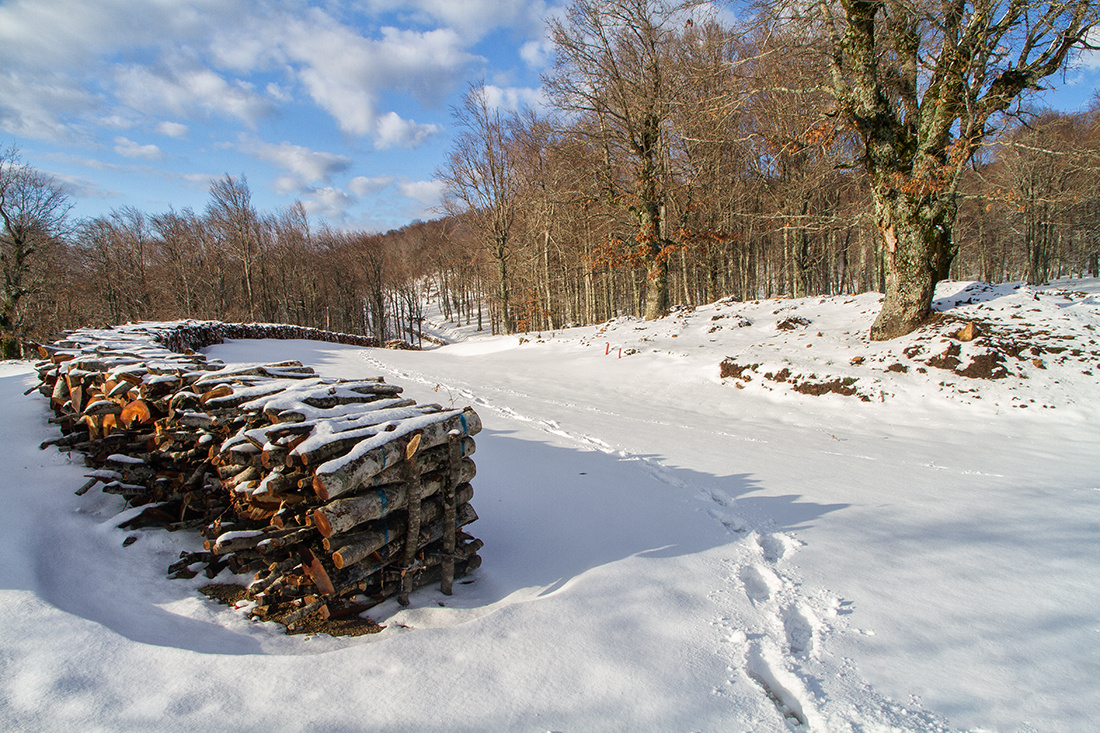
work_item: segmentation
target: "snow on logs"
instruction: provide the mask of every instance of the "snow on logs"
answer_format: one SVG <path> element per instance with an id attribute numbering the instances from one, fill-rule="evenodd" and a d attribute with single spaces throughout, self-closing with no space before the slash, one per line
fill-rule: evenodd
<path id="1" fill-rule="evenodd" d="M 186 552 L 168 570 L 173 577 L 216 576 L 224 569 L 253 576 L 248 589 L 255 618 L 280 621 L 293 629 L 307 617 L 352 616 L 395 594 L 404 605 L 412 588 L 437 580 L 449 595 L 454 580 L 480 565 L 480 542 L 461 530 L 478 518 L 470 504 L 475 467 L 471 458 L 482 422 L 472 408 L 448 409 L 399 397 L 402 389 L 377 377 L 358 380 L 325 379 L 296 361 L 228 367 L 191 351 L 226 338 L 309 338 L 311 328 L 184 322 L 78 330 L 51 345 L 40 346 L 39 391 L 48 398 L 63 435 L 42 445 L 85 452 L 89 473 L 79 495 L 97 486 L 140 509 L 119 526 L 126 528 L 198 529 L 206 539 L 202 552 Z"/>

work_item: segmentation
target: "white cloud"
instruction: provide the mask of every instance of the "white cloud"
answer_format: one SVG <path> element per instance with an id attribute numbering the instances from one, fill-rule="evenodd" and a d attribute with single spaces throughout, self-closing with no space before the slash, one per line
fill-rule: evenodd
<path id="1" fill-rule="evenodd" d="M 125 114 L 120 111 L 114 112 L 116 113 L 97 118 L 96 121 L 99 125 L 110 129 L 125 130 L 133 128 L 136 124 L 135 119 L 132 115 Z"/>
<path id="2" fill-rule="evenodd" d="M 328 182 L 333 175 L 344 171 L 353 163 L 350 157 L 331 153 L 314 151 L 307 148 L 284 141 L 277 145 L 255 140 L 246 140 L 239 145 L 242 151 L 268 162 L 288 172 L 296 179 L 304 183 Z"/>
<path id="3" fill-rule="evenodd" d="M 512 87 L 504 88 L 493 85 L 484 85 L 485 99 L 490 108 L 513 112 L 517 112 L 525 107 L 529 107 L 538 110 L 546 107 L 547 101 L 541 88 L 524 88 Z"/>
<path id="4" fill-rule="evenodd" d="M 370 177 L 358 176 L 351 179 L 348 183 L 348 188 L 356 195 L 362 197 L 380 191 L 394 183 L 395 178 L 392 176 L 384 176 Z"/>
<path id="5" fill-rule="evenodd" d="M 690 17 L 697 23 L 715 22 L 728 27 L 736 25 L 740 19 L 734 6 L 728 3 L 704 2 L 697 6 L 693 6 L 690 10 Z"/>
<path id="6" fill-rule="evenodd" d="M 547 68 L 550 64 L 552 59 L 553 47 L 549 40 L 545 39 L 529 41 L 523 44 L 520 49 L 519 54 L 522 60 L 530 67 L 537 70 L 541 70 Z"/>
<path id="7" fill-rule="evenodd" d="M 373 61 L 378 71 L 386 74 L 389 80 L 396 88 L 406 90 L 419 97 L 423 103 L 432 103 L 453 84 L 458 74 L 466 65 L 480 59 L 462 49 L 465 44 L 461 36 L 451 29 L 438 29 L 424 32 L 391 28 L 382 28 L 383 38 L 372 45 L 375 56 Z"/>
<path id="8" fill-rule="evenodd" d="M 451 29 L 439 29 L 424 32 L 387 27 L 382 29 L 380 38 L 368 39 L 315 9 L 307 18 L 288 22 L 277 37 L 304 88 L 315 103 L 331 115 L 343 131 L 359 136 L 374 136 L 379 147 L 406 146 L 435 131 L 404 125 L 401 131 L 392 118 L 380 122 L 379 101 L 384 92 L 407 92 L 423 103 L 435 104 L 451 90 L 465 68 L 478 58 L 463 50 L 463 40 Z"/>
<path id="9" fill-rule="evenodd" d="M 126 171 L 131 172 L 137 170 L 137 166 L 113 163 L 109 163 L 93 158 L 88 158 L 63 154 L 52 154 L 45 156 L 49 159 L 69 165 L 78 165 L 96 170 Z"/>
<path id="10" fill-rule="evenodd" d="M 293 194 L 300 193 L 302 189 L 302 182 L 294 176 L 290 175 L 279 175 L 274 178 L 272 182 L 272 188 L 276 193 L 283 194 Z"/>
<path id="11" fill-rule="evenodd" d="M 514 27 L 526 32 L 540 27 L 548 5 L 542 0 L 366 0 L 366 4 L 373 13 L 396 12 L 401 16 L 421 24 L 438 22 L 471 39 L 471 44 L 495 29 L 503 27 Z"/>
<path id="12" fill-rule="evenodd" d="M 151 144 L 142 145 L 131 140 L 125 137 L 115 137 L 115 144 L 114 148 L 115 152 L 124 157 L 131 158 L 139 158 L 149 160 L 158 160 L 163 158 L 163 153 L 157 145 Z"/>
<path id="13" fill-rule="evenodd" d="M 398 189 L 402 195 L 416 201 L 429 208 L 434 208 L 441 204 L 446 183 L 439 180 L 430 180 L 428 181 L 410 181 L 399 184 Z"/>
<path id="14" fill-rule="evenodd" d="M 406 148 L 417 148 L 429 137 L 442 131 L 440 126 L 433 124 L 421 124 L 411 120 L 405 120 L 393 112 L 389 112 L 377 120 L 377 127 L 374 144 L 377 149 L 386 149 L 395 147 Z"/>
<path id="15" fill-rule="evenodd" d="M 74 115 L 93 111 L 98 103 L 96 97 L 67 77 L 60 74 L 32 75 L 9 69 L 0 73 L 0 130 L 19 136 L 34 139 L 57 140 L 68 140 L 81 135 L 80 126 L 72 119 Z"/>
<path id="16" fill-rule="evenodd" d="M 317 216 L 330 221 L 343 222 L 347 216 L 347 209 L 358 202 L 356 198 L 335 187 L 323 187 L 308 191 L 305 199 L 302 203 L 308 215 Z"/>
<path id="17" fill-rule="evenodd" d="M 1087 41 L 1094 48 L 1081 50 L 1077 58 L 1071 65 L 1083 67 L 1090 70 L 1095 70 L 1100 68 L 1100 51 L 1094 49 L 1100 44 L 1100 29 L 1095 29 L 1087 35 Z"/>
<path id="18" fill-rule="evenodd" d="M 270 101 L 255 93 L 250 84 L 237 80 L 231 82 L 208 68 L 179 69 L 176 65 L 170 69 L 154 69 L 142 66 L 129 66 L 118 69 L 115 75 L 116 95 L 122 103 L 147 114 L 166 112 L 179 116 L 194 114 L 196 107 L 222 117 L 235 118 L 253 127 L 258 119 L 271 113 L 274 108 Z"/>
<path id="19" fill-rule="evenodd" d="M 245 72 L 268 68 L 280 63 L 283 57 L 278 42 L 280 30 L 284 20 L 281 15 L 258 12 L 247 23 L 222 26 L 212 29 L 212 37 L 209 47 L 211 56 L 219 68 Z"/>
<path id="20" fill-rule="evenodd" d="M 436 115 L 473 68 L 491 63 L 469 51 L 485 34 L 508 27 L 528 38 L 538 36 L 545 0 L 252 0 L 0 0 L 0 133 L 74 143 L 127 156 L 134 162 L 162 159 L 167 143 L 145 144 L 137 130 L 174 139 L 195 138 L 194 155 L 218 155 L 219 139 L 279 168 L 270 178 L 275 189 L 307 193 L 315 211 L 336 211 L 399 180 L 391 176 L 356 177 L 339 190 L 332 181 L 352 165 L 348 157 L 286 143 L 243 142 L 236 134 L 284 108 L 289 115 L 310 104 L 330 115 L 340 130 L 378 149 L 413 148 L 444 132 Z M 401 192 L 413 202 L 438 205 L 441 185 L 423 181 L 402 183 Z M 499 76 L 498 105 L 511 108 L 537 97 L 536 91 L 511 88 L 505 76 Z M 524 58 L 536 60 L 539 46 L 524 50 Z M 437 109 L 419 112 L 413 101 Z M 196 174 L 196 182 L 205 184 L 208 176 Z"/>
<path id="21" fill-rule="evenodd" d="M 97 199 L 109 199 L 117 197 L 121 194 L 115 190 L 104 189 L 99 183 L 85 178 L 62 174 L 50 174 L 55 180 L 61 184 L 66 193 L 74 198 L 86 199 L 90 198 Z"/>
<path id="22" fill-rule="evenodd" d="M 63 67 L 82 67 L 100 57 L 121 50 L 146 49 L 158 47 L 165 43 L 200 40 L 207 36 L 209 28 L 235 23 L 252 5 L 243 0 L 98 0 L 11 0 L 0 6 L 0 60 L 9 68 L 15 65 L 29 69 L 55 69 Z"/>
<path id="23" fill-rule="evenodd" d="M 289 90 L 273 82 L 267 84 L 266 91 L 268 95 L 277 101 L 285 103 L 293 101 L 293 95 Z"/>
<path id="24" fill-rule="evenodd" d="M 240 121 L 251 128 L 281 105 L 292 103 L 296 89 L 301 89 L 347 133 L 372 139 L 378 148 L 412 147 L 441 129 L 437 126 L 411 122 L 388 112 L 381 100 L 390 93 L 410 94 L 422 104 L 437 105 L 451 93 L 470 65 L 486 61 L 468 51 L 480 33 L 503 26 L 531 28 L 544 4 L 515 0 L 423 0 L 415 3 L 376 1 L 357 11 L 345 7 L 337 18 L 326 4 L 316 8 L 285 1 L 205 0 L 9 0 L 0 6 L 0 66 L 10 76 L 25 72 L 36 86 L 14 90 L 0 98 L 0 126 L 39 137 L 60 137 L 76 128 L 75 118 L 107 106 L 92 124 L 126 129 L 143 124 L 142 116 L 172 115 L 183 122 L 205 114 Z M 374 27 L 382 10 L 421 23 L 421 28 Z M 68 100 L 58 104 L 50 86 L 66 86 Z M 270 74 L 283 74 L 285 80 L 272 79 Z M 121 55 L 126 63 L 111 65 Z M 44 74 L 55 75 L 48 86 Z"/>
<path id="25" fill-rule="evenodd" d="M 185 137 L 189 130 L 188 126 L 180 123 L 169 121 L 162 121 L 156 127 L 156 131 L 168 137 L 177 139 L 181 139 Z"/>

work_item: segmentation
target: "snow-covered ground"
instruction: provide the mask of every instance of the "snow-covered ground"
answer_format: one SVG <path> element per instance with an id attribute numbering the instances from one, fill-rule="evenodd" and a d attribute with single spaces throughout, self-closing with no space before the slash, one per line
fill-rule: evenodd
<path id="1" fill-rule="evenodd" d="M 289 637 L 197 594 L 204 579 L 168 581 L 163 570 L 198 537 L 116 529 L 121 499 L 72 493 L 83 481 L 79 458 L 36 447 L 54 434 L 43 398 L 21 394 L 35 382 L 29 364 L 0 364 L 5 460 L 0 489 L 0 730 L 662 731 L 1084 731 L 1096 726 L 1100 671 L 1100 282 L 1075 280 L 1047 289 L 945 282 L 938 292 L 941 323 L 884 345 L 866 340 L 879 295 L 717 304 L 682 310 L 654 324 L 624 317 L 600 326 L 507 337 L 478 336 L 462 324 L 435 324 L 455 344 L 423 352 L 384 351 L 306 342 L 233 342 L 208 350 L 226 362 L 300 359 L 328 375 L 354 377 L 381 374 L 421 402 L 475 406 L 487 426 L 477 439 L 473 534 L 485 542 L 483 566 L 448 598 L 431 588 L 418 591 L 407 610 L 388 602 L 371 612 L 385 632 L 351 639 Z M 979 323 L 975 340 L 954 338 L 969 320 Z"/>

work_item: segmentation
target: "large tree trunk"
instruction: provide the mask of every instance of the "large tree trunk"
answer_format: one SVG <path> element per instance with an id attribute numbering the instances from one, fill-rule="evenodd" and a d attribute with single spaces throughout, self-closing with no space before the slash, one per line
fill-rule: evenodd
<path id="1" fill-rule="evenodd" d="M 16 304 L 21 294 L 20 289 L 8 293 L 0 307 L 0 359 L 7 360 L 21 358 L 20 340 L 16 323 Z"/>
<path id="2" fill-rule="evenodd" d="M 664 235 L 664 206 L 657 194 L 656 164 L 650 162 L 641 178 L 643 182 L 640 195 L 640 202 L 637 210 L 639 239 L 643 244 L 643 263 L 646 269 L 646 298 L 644 319 L 655 320 L 668 314 L 670 309 L 668 253 L 665 249 L 669 244 Z"/>
<path id="3" fill-rule="evenodd" d="M 874 198 L 878 225 L 884 241 L 885 283 L 885 297 L 882 308 L 871 329 L 871 339 L 878 341 L 889 340 L 912 332 L 929 319 L 936 283 L 947 276 L 955 250 L 952 240 L 952 229 L 956 209 L 951 201 L 932 201 L 891 190 L 874 190 Z"/>
<path id="4" fill-rule="evenodd" d="M 645 320 L 655 320 L 668 314 L 670 308 L 668 263 L 666 256 L 662 256 L 659 249 L 653 257 L 647 259 L 647 274 L 645 316 Z"/>
<path id="5" fill-rule="evenodd" d="M 20 347 L 20 342 L 18 338 L 9 336 L 6 332 L 0 337 L 0 359 L 5 360 L 9 360 L 22 358 L 22 351 Z"/>
<path id="6" fill-rule="evenodd" d="M 493 255 L 496 261 L 498 280 L 498 303 L 501 315 L 502 333 L 511 334 L 514 330 L 514 326 L 511 311 L 510 294 L 511 290 L 507 262 L 507 238 L 503 235 L 497 235 L 492 246 Z"/>

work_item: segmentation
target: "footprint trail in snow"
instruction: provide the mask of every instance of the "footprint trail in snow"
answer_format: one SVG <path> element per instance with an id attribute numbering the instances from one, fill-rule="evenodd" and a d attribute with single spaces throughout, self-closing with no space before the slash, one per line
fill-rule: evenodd
<path id="1" fill-rule="evenodd" d="M 716 488 L 690 485 L 659 460 L 618 448 L 597 436 L 569 430 L 557 420 L 536 418 L 486 396 L 491 391 L 505 401 L 531 397 L 507 388 L 444 384 L 408 369 L 393 367 L 365 352 L 361 357 L 374 368 L 403 381 L 429 385 L 455 405 L 465 401 L 480 411 L 488 410 L 505 419 L 518 421 L 582 448 L 612 455 L 623 461 L 637 462 L 657 480 L 696 498 L 701 508 L 731 535 L 726 587 L 713 589 L 709 596 L 720 604 L 731 594 L 742 593 L 749 603 L 729 603 L 729 614 L 711 622 L 723 641 L 714 653 L 729 660 L 730 677 L 723 684 L 757 690 L 776 710 L 789 730 L 818 732 L 880 730 L 945 732 L 951 729 L 939 719 L 918 709 L 900 706 L 870 690 L 853 669 L 838 670 L 823 661 L 829 635 L 849 632 L 842 617 L 851 613 L 851 604 L 822 590 L 810 595 L 804 591 L 790 562 L 803 543 L 789 534 L 767 530 L 767 520 L 750 519 L 738 511 L 736 499 Z M 834 685 L 860 689 L 860 698 L 870 704 L 833 710 L 821 680 L 829 678 Z M 715 685 L 716 694 L 724 687 Z"/>

